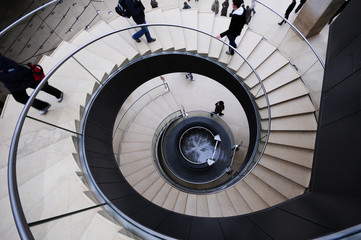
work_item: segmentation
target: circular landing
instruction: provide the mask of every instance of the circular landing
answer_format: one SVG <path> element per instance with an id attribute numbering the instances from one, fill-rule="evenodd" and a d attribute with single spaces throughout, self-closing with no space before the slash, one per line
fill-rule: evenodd
<path id="1" fill-rule="evenodd" d="M 165 179 L 170 180 L 171 184 L 185 191 L 204 190 L 211 192 L 212 188 L 222 186 L 224 180 L 217 182 L 219 178 L 227 173 L 227 169 L 231 165 L 232 159 L 232 148 L 233 136 L 229 136 L 226 130 L 215 119 L 208 115 L 208 117 L 197 116 L 184 118 L 179 119 L 171 124 L 169 126 L 158 139 L 159 143 L 157 152 L 161 153 L 157 155 L 155 160 L 161 168 L 161 172 L 165 174 Z M 197 115 L 196 111 L 193 115 Z"/>

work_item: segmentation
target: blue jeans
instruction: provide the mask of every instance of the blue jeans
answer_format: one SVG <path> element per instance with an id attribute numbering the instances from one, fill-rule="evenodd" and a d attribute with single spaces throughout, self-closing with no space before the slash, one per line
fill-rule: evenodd
<path id="1" fill-rule="evenodd" d="M 235 42 L 235 37 L 234 37 L 230 34 L 228 34 L 227 37 L 229 40 L 229 44 L 235 48 L 237 48 L 237 46 Z M 234 50 L 231 48 L 229 48 L 229 51 L 232 56 L 234 54 Z"/>
<path id="2" fill-rule="evenodd" d="M 137 32 L 132 36 L 134 40 L 135 39 L 138 39 L 145 34 L 146 38 L 148 42 L 152 40 L 152 38 L 148 29 L 146 26 L 144 26 L 140 28 L 142 29 Z M 144 24 L 146 23 L 145 21 Z"/>

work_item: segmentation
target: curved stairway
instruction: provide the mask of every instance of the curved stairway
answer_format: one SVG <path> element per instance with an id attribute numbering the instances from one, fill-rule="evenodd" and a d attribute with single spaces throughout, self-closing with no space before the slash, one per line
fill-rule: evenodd
<path id="1" fill-rule="evenodd" d="M 266 125 L 266 108 L 255 76 L 240 58 L 232 58 L 225 54 L 226 47 L 219 42 L 194 32 L 175 28 L 151 27 L 150 31 L 157 41 L 147 45 L 144 39 L 137 45 L 131 38 L 132 30 L 122 32 L 88 47 L 76 55 L 61 67 L 50 79 L 50 84 L 64 91 L 64 101 L 59 104 L 51 97 L 41 93 L 38 97 L 51 103 L 52 107 L 46 115 L 41 117 L 35 109 L 30 109 L 29 116 L 52 124 L 44 124 L 30 118 L 26 119 L 19 146 L 17 162 L 18 184 L 23 207 L 28 223 L 36 223 L 41 220 L 88 208 L 92 209 L 56 220 L 35 224 L 31 229 L 36 239 L 52 238 L 67 239 L 93 239 L 95 232 L 102 232 L 102 239 L 124 239 L 137 237 L 125 229 L 107 214 L 92 195 L 87 184 L 84 180 L 78 162 L 76 134 L 56 127 L 62 127 L 77 132 L 78 123 L 74 119 L 80 120 L 85 106 L 94 89 L 116 69 L 139 56 L 155 52 L 171 50 L 196 52 L 218 60 L 243 78 L 252 93 L 258 98 L 257 103 L 261 109 L 261 116 Z M 234 216 L 264 209 L 303 194 L 307 188 L 310 180 L 316 127 L 315 110 L 308 95 L 308 91 L 297 72 L 287 59 L 276 48 L 255 31 L 245 28 L 241 37 L 237 37 L 239 52 L 248 59 L 261 78 L 267 91 L 271 106 L 272 117 L 271 134 L 265 153 L 258 165 L 244 180 L 223 191 L 206 195 L 189 194 L 178 190 L 169 185 L 158 173 L 152 162 L 151 142 L 155 130 L 161 121 L 171 112 L 178 109 L 180 103 L 187 110 L 203 108 L 208 111 L 213 110 L 214 98 L 206 107 L 201 100 L 195 104 L 193 97 L 200 94 L 196 87 L 203 87 L 202 83 L 212 80 L 195 75 L 196 81 L 168 81 L 172 94 L 165 94 L 148 104 L 136 117 L 125 137 L 119 153 L 120 169 L 130 184 L 147 199 L 164 208 L 189 215 L 208 217 Z M 146 17 L 148 23 L 157 22 L 169 22 L 198 28 L 216 35 L 229 24 L 229 18 L 219 17 L 210 12 L 199 12 L 195 10 L 183 11 L 176 9 L 161 10 L 157 9 L 147 12 Z M 70 52 L 91 39 L 109 31 L 134 24 L 132 20 L 116 17 L 108 23 L 100 22 L 88 31 L 81 31 L 69 42 L 62 42 L 51 56 L 44 56 L 39 63 L 48 71 Z M 22 107 L 10 96 L 7 100 L 3 117 L 1 121 L 1 149 L 7 149 L 10 142 L 16 120 Z M 224 118 L 234 132 L 236 140 L 244 138 L 242 128 L 236 123 L 232 122 L 232 116 L 226 109 Z M 0 233 L 7 238 L 16 235 L 16 230 L 10 222 L 1 226 Z M 1 207 L 9 212 L 7 191 L 1 190 Z M 185 78 L 183 73 L 175 73 L 165 78 Z M 6 162 L 2 162 L 1 174 L 6 175 Z M 129 97 L 129 102 L 139 96 L 139 91 Z M 153 80 L 155 85 L 161 83 L 158 78 Z M 62 231 L 63 227 L 68 226 L 70 231 Z M 182 94 L 184 90 L 190 95 Z"/>

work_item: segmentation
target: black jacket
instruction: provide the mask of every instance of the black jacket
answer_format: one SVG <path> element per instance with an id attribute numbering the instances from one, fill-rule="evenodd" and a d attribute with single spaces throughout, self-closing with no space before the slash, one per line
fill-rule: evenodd
<path id="1" fill-rule="evenodd" d="M 229 34 L 235 38 L 240 35 L 241 32 L 246 21 L 245 13 L 245 9 L 242 7 L 240 8 L 243 8 L 243 14 L 241 15 L 237 14 L 237 10 L 233 12 L 228 30 L 227 30 L 219 35 L 222 37 L 223 37 Z"/>
<path id="2" fill-rule="evenodd" d="M 141 24 L 145 23 L 145 16 L 144 11 L 145 7 L 144 6 L 140 0 L 125 0 L 125 3 L 129 12 L 133 19 L 137 24 Z"/>
<path id="3" fill-rule="evenodd" d="M 18 64 L 12 60 L 1 55 L 0 56 L 0 81 L 4 83 L 5 87 L 11 92 L 15 92 L 24 90 L 31 86 L 34 82 L 34 78 L 31 70 L 28 68 L 24 66 Z"/>

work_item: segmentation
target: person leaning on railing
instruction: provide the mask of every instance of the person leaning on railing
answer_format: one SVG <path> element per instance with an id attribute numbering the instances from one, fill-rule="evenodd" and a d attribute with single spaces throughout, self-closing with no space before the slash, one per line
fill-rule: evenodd
<path id="1" fill-rule="evenodd" d="M 0 81 L 4 83 L 5 87 L 9 90 L 16 101 L 20 103 L 25 104 L 29 100 L 29 96 L 25 90 L 30 87 L 34 89 L 38 86 L 41 81 L 35 81 L 32 71 L 28 68 L 19 64 L 8 58 L 0 54 Z M 52 86 L 51 87 L 47 82 L 41 90 L 49 94 L 54 96 L 58 102 L 61 102 L 63 98 L 63 92 Z M 51 105 L 48 103 L 35 98 L 31 106 L 39 110 L 42 115 L 46 114 Z"/>

